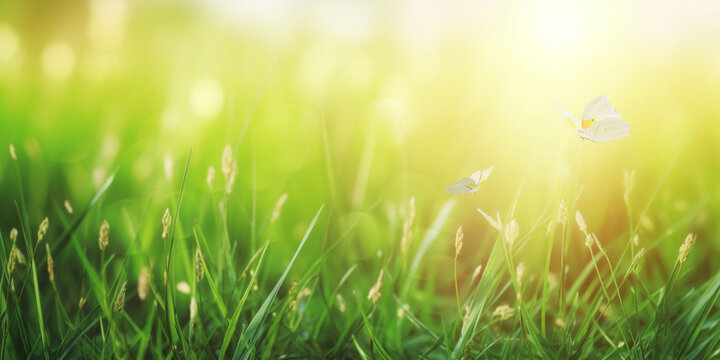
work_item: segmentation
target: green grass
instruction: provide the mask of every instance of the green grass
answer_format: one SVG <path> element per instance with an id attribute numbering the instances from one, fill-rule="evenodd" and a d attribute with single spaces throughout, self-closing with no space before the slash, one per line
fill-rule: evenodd
<path id="1" fill-rule="evenodd" d="M 532 31 L 517 31 L 522 18 L 477 24 L 481 36 L 464 29 L 422 51 L 381 32 L 355 45 L 304 29 L 292 39 L 268 41 L 254 32 L 181 5 L 131 3 L 121 47 L 82 43 L 88 32 L 63 11 L 25 11 L 26 5 L 0 4 L 0 21 L 16 32 L 20 49 L 0 66 L 0 150 L 14 144 L 17 160 L 3 150 L 0 156 L 0 359 L 130 358 L 345 359 L 720 359 L 719 253 L 720 181 L 716 167 L 720 141 L 717 58 L 700 39 L 681 49 L 645 48 L 625 39 L 628 28 L 600 12 L 595 15 L 616 25 L 622 36 L 612 32 L 592 38 L 613 47 L 598 57 L 592 40 L 565 52 L 566 58 L 539 48 Z M 606 91 L 632 128 L 629 138 L 600 145 L 580 141 L 555 111 L 551 101 L 579 104 Z M 63 81 L 46 76 L 41 59 L 45 43 L 58 37 L 75 51 L 75 68 Z M 194 81 L 209 77 L 219 81 L 224 99 L 220 111 L 206 119 L 189 105 Z M 474 195 L 449 195 L 443 189 L 469 173 L 492 165 L 495 171 Z M 97 240 L 104 220 L 110 224 L 109 246 L 101 252 Z M 698 237 L 684 262 L 678 252 L 690 232 Z M 623 182 L 623 171 L 634 169 L 637 178 L 630 192 Z M 56 24 L 68 32 L 39 29 L 27 24 Z M 237 171 L 229 192 L 223 166 Z M 456 253 L 456 230 L 463 226 L 462 252 Z M 39 241 L 39 225 L 47 216 L 50 228 Z M 150 273 L 148 288 L 139 288 L 142 274 Z M 576 212 L 582 213 L 588 234 L 582 232 Z M 490 30 L 498 40 L 484 43 Z M 510 5 L 507 14 L 523 12 Z M 48 249 L 53 261 L 50 281 Z"/>
<path id="2" fill-rule="evenodd" d="M 95 223 L 99 223 L 106 193 L 113 190 L 113 172 L 85 207 L 77 206 L 72 216 L 56 203 L 46 241 L 53 245 L 56 281 L 69 287 L 50 282 L 44 269 L 47 261 L 35 236 L 24 200 L 24 175 L 19 165 L 12 170 L 18 184 L 11 193 L 17 204 L 16 215 L 21 234 L 16 245 L 26 256 L 26 264 L 17 264 L 11 276 L 7 271 L 11 244 L 2 237 L 2 354 L 4 358 L 126 357 L 239 358 L 416 358 L 634 358 L 709 358 L 716 355 L 720 340 L 716 302 L 720 293 L 720 274 L 689 287 L 685 283 L 688 262 L 676 261 L 665 281 L 646 278 L 642 264 L 653 256 L 657 244 L 650 244 L 637 266 L 632 261 L 638 250 L 629 239 L 641 229 L 628 227 L 613 243 L 595 241 L 590 249 L 590 262 L 561 276 L 551 274 L 551 263 L 564 263 L 569 249 L 586 247 L 580 233 L 573 228 L 578 195 L 560 189 L 531 227 L 521 227 L 520 236 L 510 245 L 507 231 L 497 231 L 516 217 L 523 187 L 517 190 L 515 198 L 496 225 L 476 217 L 492 246 L 478 278 L 457 277 L 457 265 L 467 272 L 462 255 L 451 264 L 428 260 L 429 251 L 445 251 L 435 243 L 454 226 L 449 219 L 459 199 L 446 202 L 427 227 L 415 222 L 407 250 L 403 252 L 399 243 L 391 245 L 379 261 L 351 263 L 332 262 L 358 230 L 357 220 L 338 223 L 332 211 L 317 210 L 291 258 L 269 263 L 279 249 L 272 229 L 282 223 L 263 212 L 246 219 L 248 227 L 257 227 L 256 218 L 265 218 L 260 231 L 251 231 L 260 243 L 257 248 L 249 238 L 230 236 L 233 200 L 243 207 L 236 196 L 209 192 L 209 206 L 218 206 L 219 212 L 211 211 L 202 223 L 185 218 L 186 208 L 196 205 L 183 200 L 193 159 L 190 151 L 175 198 L 164 256 L 142 250 L 141 235 L 144 227 L 158 229 L 160 213 L 149 206 L 141 214 L 111 219 L 111 242 L 117 242 L 117 226 L 124 226 L 131 239 L 102 253 L 94 243 Z M 543 267 L 515 272 L 529 245 L 545 238 Z M 150 293 L 144 301 L 137 298 L 137 269 L 153 264 Z M 433 277 L 448 270 L 453 265 L 453 294 L 447 296 L 436 287 L 448 286 Z M 374 275 L 384 269 L 378 303 L 368 298 Z M 676 230 L 667 232 L 657 243 L 673 241 L 678 247 L 685 227 L 679 222 Z M 179 278 L 191 279 L 191 295 L 181 294 L 175 286 Z M 129 281 L 121 311 L 115 311 L 122 282 Z M 80 282 L 85 304 L 79 309 L 77 296 L 64 290 L 77 287 Z M 662 177 L 640 214 L 646 213 L 666 178 Z M 196 318 L 189 319 L 190 295 L 197 300 Z M 314 256 L 307 251 L 306 241 L 322 245 Z M 508 314 L 496 313 L 499 305 L 508 305 Z M 299 258 L 309 259 L 302 268 L 295 264 Z M 566 213 L 557 215 L 561 199 Z M 190 257 L 198 248 L 202 258 Z M 299 215 L 309 222 L 311 212 Z M 68 271 L 82 275 L 68 279 Z M 669 174 L 676 155 L 664 175 Z"/>

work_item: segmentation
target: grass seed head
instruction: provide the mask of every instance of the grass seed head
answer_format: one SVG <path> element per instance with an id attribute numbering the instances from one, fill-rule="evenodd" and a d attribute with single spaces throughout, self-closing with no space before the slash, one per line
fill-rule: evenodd
<path id="1" fill-rule="evenodd" d="M 415 203 L 415 199 L 414 197 L 410 197 L 409 206 L 409 212 L 408 216 L 410 219 L 414 219 L 415 218 L 416 208 Z"/>
<path id="2" fill-rule="evenodd" d="M 9 276 L 13 276 L 12 275 L 14 271 L 17 259 L 16 248 L 14 244 L 10 252 L 7 268 L 8 270 Z"/>
<path id="3" fill-rule="evenodd" d="M 373 305 L 375 305 L 381 296 L 381 292 L 380 292 L 382 284 L 384 269 L 381 269 L 379 275 L 379 276 L 376 282 L 369 292 L 368 297 L 368 299 L 372 299 Z"/>
<path id="4" fill-rule="evenodd" d="M 14 246 L 13 249 L 14 249 L 17 262 L 18 263 L 22 265 L 26 264 L 26 259 L 24 255 L 17 246 Z"/>
<path id="5" fill-rule="evenodd" d="M 8 264 L 8 271 L 10 275 L 12 275 L 16 265 L 16 263 L 23 264 L 25 264 L 26 261 L 24 256 L 14 243 L 13 244 L 10 253 Z"/>
<path id="6" fill-rule="evenodd" d="M 630 195 L 631 195 L 635 180 L 635 171 L 634 169 L 628 172 L 626 169 L 623 173 L 624 197 L 625 202 L 629 207 L 630 203 Z"/>
<path id="7" fill-rule="evenodd" d="M 463 246 L 463 237 L 464 237 L 462 225 L 460 225 L 457 230 L 456 232 L 455 243 L 455 257 L 457 258 L 459 255 Z"/>
<path id="8" fill-rule="evenodd" d="M 338 305 L 338 308 L 340 312 L 345 312 L 346 308 L 346 305 L 344 299 L 342 295 L 338 293 L 336 296 L 336 301 Z"/>
<path id="9" fill-rule="evenodd" d="M 12 160 L 15 161 L 17 160 L 17 157 L 14 145 L 11 142 L 9 145 L 9 149 L 10 155 Z"/>
<path id="10" fill-rule="evenodd" d="M 109 233 L 110 229 L 109 224 L 105 219 L 101 225 L 99 232 L 99 239 L 98 241 L 100 251 L 104 251 L 109 244 Z"/>
<path id="11" fill-rule="evenodd" d="M 597 238 L 595 234 L 593 233 L 588 233 L 590 234 L 586 234 L 586 238 L 585 245 L 588 249 L 592 249 L 593 244 L 596 243 L 597 243 Z"/>
<path id="12" fill-rule="evenodd" d="M 212 183 L 213 184 L 215 177 L 215 169 L 212 165 L 208 167 L 208 169 L 206 179 L 207 185 L 212 191 L 213 187 Z"/>
<path id="13" fill-rule="evenodd" d="M 481 272 L 483 267 L 482 265 L 478 265 L 475 269 L 473 273 L 472 278 L 474 280 L 479 276 Z"/>
<path id="14" fill-rule="evenodd" d="M 635 234 L 633 238 L 633 242 L 635 246 L 639 246 L 639 238 L 638 234 Z"/>
<path id="15" fill-rule="evenodd" d="M 54 263 L 50 250 L 49 244 L 45 243 L 46 247 L 47 257 L 47 267 L 49 276 L 49 280 L 54 283 Z"/>
<path id="16" fill-rule="evenodd" d="M 49 222 L 48 217 L 45 217 L 41 223 L 38 230 L 38 243 L 42 241 L 47 233 L 48 228 L 49 226 Z"/>
<path id="17" fill-rule="evenodd" d="M 271 223 L 273 223 L 280 217 L 284 203 L 286 202 L 288 198 L 288 194 L 287 193 L 283 193 L 277 201 L 274 207 L 271 217 Z"/>
<path id="18" fill-rule="evenodd" d="M 290 302 L 288 307 L 288 311 L 292 313 L 297 312 L 298 310 L 298 302 L 297 298 L 293 298 Z"/>
<path id="19" fill-rule="evenodd" d="M 584 218 L 580 212 L 579 210 L 576 210 L 575 216 L 575 220 L 581 232 L 587 236 L 588 235 L 588 231 L 586 223 Z"/>
<path id="20" fill-rule="evenodd" d="M 138 278 L 137 289 L 139 299 L 143 301 L 148 297 L 151 277 L 151 273 L 149 267 L 143 267 Z"/>
<path id="21" fill-rule="evenodd" d="M 401 241 L 401 249 L 404 254 L 406 252 L 409 246 L 412 235 L 412 228 L 414 221 L 416 209 L 415 208 L 415 198 L 411 196 L 409 203 L 408 216 L 403 225 L 403 235 Z"/>
<path id="22" fill-rule="evenodd" d="M 172 218 L 170 214 L 169 208 L 166 208 L 165 212 L 162 219 L 163 230 L 162 233 L 162 239 L 167 241 L 167 237 L 169 233 L 170 225 Z"/>
<path id="23" fill-rule="evenodd" d="M 412 233 L 411 226 L 412 226 L 409 220 L 406 220 L 403 225 L 403 235 L 401 241 L 401 249 L 404 254 L 407 251 Z"/>
<path id="24" fill-rule="evenodd" d="M 198 310 L 198 306 L 195 297 L 192 297 L 190 301 L 190 305 L 189 309 L 190 315 L 190 322 L 194 324 L 196 322 Z"/>
<path id="25" fill-rule="evenodd" d="M 693 233 L 689 233 L 685 239 L 679 250 L 679 253 L 678 260 L 681 264 L 685 262 L 686 261 L 690 251 L 691 250 L 696 239 L 696 235 Z"/>
<path id="26" fill-rule="evenodd" d="M 127 285 L 127 281 L 124 281 L 116 298 L 114 305 L 114 311 L 117 312 L 121 311 L 124 308 L 126 291 Z"/>
<path id="27" fill-rule="evenodd" d="M 524 263 L 521 262 L 517 265 L 516 270 L 516 276 L 519 284 L 520 283 L 521 285 L 525 269 Z"/>
<path id="28" fill-rule="evenodd" d="M 228 195 L 231 193 L 236 179 L 237 171 L 237 162 L 233 161 L 231 166 L 231 170 L 229 174 L 229 177 L 227 177 L 225 190 Z"/>
<path id="29" fill-rule="evenodd" d="M 199 247 L 196 248 L 195 257 L 195 279 L 198 284 L 203 278 L 204 276 L 204 260 L 201 251 Z"/>
<path id="30" fill-rule="evenodd" d="M 295 296 L 295 293 L 297 290 L 298 283 L 296 279 L 291 285 L 290 289 L 288 291 L 288 295 L 292 297 Z M 251 269 L 251 276 L 253 274 Z"/>
<path id="31" fill-rule="evenodd" d="M 164 166 L 164 171 L 167 181 L 171 181 L 173 177 L 174 167 L 174 163 L 173 159 L 169 155 L 165 155 L 163 164 Z"/>
<path id="32" fill-rule="evenodd" d="M 519 225 L 513 218 L 505 227 L 504 232 L 505 240 L 507 243 L 510 250 L 512 250 L 516 240 L 519 235 Z"/>
<path id="33" fill-rule="evenodd" d="M 567 223 L 568 219 L 568 209 L 566 204 L 564 200 L 561 200 L 558 211 L 556 219 L 556 223 L 561 223 L 564 227 Z"/>
<path id="34" fill-rule="evenodd" d="M 497 316 L 501 318 L 501 320 L 505 320 L 513 316 L 513 311 L 508 305 L 504 304 L 497 307 L 496 308 L 491 316 L 495 317 Z"/>
<path id="35" fill-rule="evenodd" d="M 78 308 L 81 309 L 84 307 L 86 301 L 85 297 L 80 297 L 79 301 L 78 302 Z"/>
<path id="36" fill-rule="evenodd" d="M 232 148 L 228 143 L 224 149 L 222 156 L 222 171 L 225 178 L 227 180 L 229 179 L 232 171 L 232 165 L 233 161 Z"/>
<path id="37" fill-rule="evenodd" d="M 291 302 L 290 308 L 293 312 L 298 310 L 298 306 L 302 301 L 303 299 L 312 295 L 312 291 L 308 288 L 306 287 L 304 288 L 298 292 Z"/>
<path id="38" fill-rule="evenodd" d="M 568 218 L 568 210 L 565 201 L 561 200 L 555 219 L 549 221 L 547 231 L 548 236 L 554 228 L 555 224 L 562 224 L 564 228 L 567 224 Z"/>
<path id="39" fill-rule="evenodd" d="M 639 263 L 645 254 L 645 248 L 641 248 L 636 254 L 631 263 L 630 267 L 630 271 L 637 272 L 639 269 Z"/>
<path id="40" fill-rule="evenodd" d="M 10 238 L 13 243 L 15 243 L 18 235 L 18 232 L 16 228 L 12 228 L 10 232 Z"/>
<path id="41" fill-rule="evenodd" d="M 470 321 L 471 313 L 471 307 L 469 306 L 465 306 L 464 308 L 463 323 L 467 323 Z"/>
<path id="42" fill-rule="evenodd" d="M 482 209 L 478 208 L 477 207 L 478 212 L 482 215 L 491 226 L 497 230 L 502 232 L 504 230 L 503 229 L 499 220 L 494 219 L 483 211 Z"/>
<path id="43" fill-rule="evenodd" d="M 547 227 L 546 232 L 546 233 L 549 237 L 556 224 L 555 221 L 551 220 L 550 220 Z"/>
<path id="44" fill-rule="evenodd" d="M 73 213 L 73 209 L 70 202 L 66 199 L 64 202 L 64 206 L 69 215 L 72 215 Z"/>

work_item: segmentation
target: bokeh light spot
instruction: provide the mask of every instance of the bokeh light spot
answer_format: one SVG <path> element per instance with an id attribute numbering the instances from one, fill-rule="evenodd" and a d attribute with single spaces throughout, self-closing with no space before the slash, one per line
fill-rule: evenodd
<path id="1" fill-rule="evenodd" d="M 193 114 L 202 120 L 207 120 L 216 117 L 222 110 L 224 103 L 224 94 L 222 86 L 215 78 L 209 77 L 201 77 L 195 81 L 190 90 L 189 97 L 189 104 Z"/>
<path id="2" fill-rule="evenodd" d="M 17 35 L 15 31 L 8 25 L 4 24 L 0 24 L 0 62 L 4 62 L 8 61 L 14 57 L 17 53 L 19 48 L 19 40 Z"/>
<path id="3" fill-rule="evenodd" d="M 68 77 L 73 71 L 75 64 L 75 54 L 72 48 L 65 43 L 59 42 L 50 43 L 43 51 L 42 56 L 42 67 L 48 77 L 57 80 L 62 80 Z"/>

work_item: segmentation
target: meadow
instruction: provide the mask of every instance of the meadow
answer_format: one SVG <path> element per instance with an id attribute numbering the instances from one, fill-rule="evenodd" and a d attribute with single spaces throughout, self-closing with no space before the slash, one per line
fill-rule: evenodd
<path id="1" fill-rule="evenodd" d="M 270 2 L 265 6 L 218 1 L 214 4 L 97 0 L 62 3 L 0 3 L 0 359 L 42 358 L 439 359 L 720 359 L 720 237 L 720 162 L 720 53 L 716 5 L 706 11 L 667 4 L 646 5 L 511 2 L 506 4 L 378 3 Z M 587 103 L 603 94 L 631 125 L 629 137 L 601 143 L 581 139 L 553 103 L 579 116 Z M 492 165 L 492 173 L 469 194 L 449 194 L 445 188 Z"/>

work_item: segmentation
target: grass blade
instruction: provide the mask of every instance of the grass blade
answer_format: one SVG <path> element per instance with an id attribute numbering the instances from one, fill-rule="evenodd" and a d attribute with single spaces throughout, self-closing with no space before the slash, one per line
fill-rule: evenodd
<path id="1" fill-rule="evenodd" d="M 324 206 L 321 206 L 306 231 L 295 253 L 285 269 L 282 275 L 253 318 L 238 342 L 234 353 L 233 358 L 239 358 L 241 350 L 245 348 L 249 349 L 242 358 L 249 358 L 255 344 L 260 336 L 260 328 L 266 317 L 270 307 L 274 301 L 280 288 L 314 227 L 322 211 Z"/>

